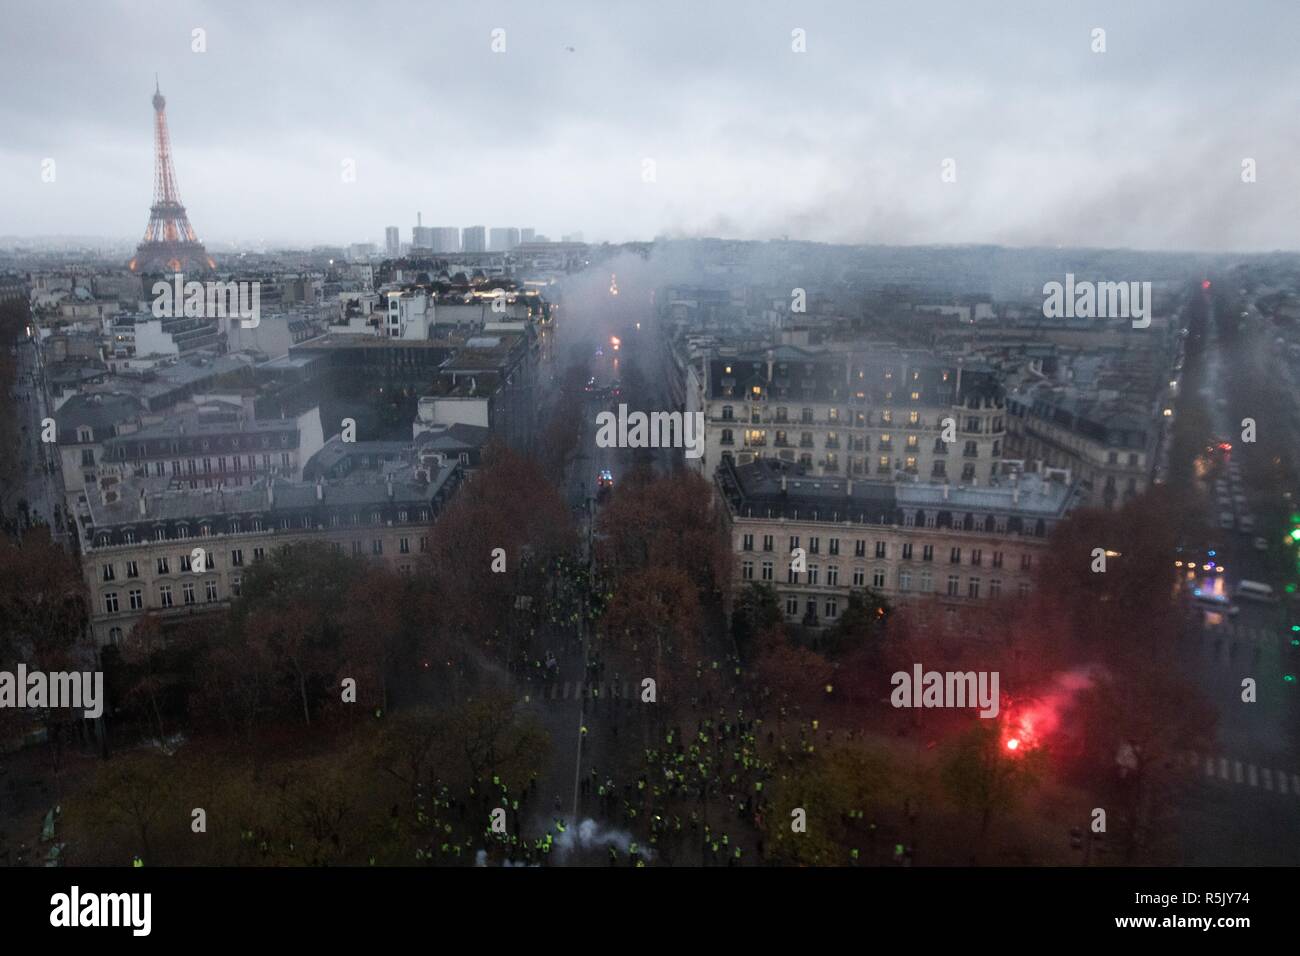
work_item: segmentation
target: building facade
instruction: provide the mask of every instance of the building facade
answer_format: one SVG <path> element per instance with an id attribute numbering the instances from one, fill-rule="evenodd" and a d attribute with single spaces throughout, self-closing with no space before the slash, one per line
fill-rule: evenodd
<path id="1" fill-rule="evenodd" d="M 335 550 L 363 560 L 382 561 L 402 574 L 411 574 L 422 554 L 428 554 L 430 528 L 461 479 L 459 463 L 443 467 L 427 481 L 392 480 L 355 484 L 269 482 L 227 492 L 138 494 L 128 482 L 94 499 L 90 505 L 91 518 L 82 543 L 82 564 L 91 605 L 91 629 L 99 646 L 120 642 L 145 613 L 156 613 L 166 624 L 180 618 L 224 610 L 241 593 L 243 571 L 281 546 L 327 540 Z"/>
<path id="2" fill-rule="evenodd" d="M 975 602 L 1023 598 L 1031 592 L 1034 570 L 1045 550 L 1050 533 L 1079 499 L 1073 484 L 1032 475 L 1010 475 L 995 488 L 955 488 L 805 476 L 781 461 L 763 459 L 739 467 L 726 460 L 715 475 L 735 555 L 735 588 L 757 582 L 775 589 L 786 620 L 814 627 L 833 625 L 854 589 L 874 588 L 895 603 L 931 599 L 952 615 Z M 791 557 L 796 548 L 804 551 L 805 567 L 798 572 Z"/>
<path id="3" fill-rule="evenodd" d="M 729 355 L 717 349 L 705 359 L 702 402 L 706 425 L 704 472 L 709 476 L 725 457 L 740 465 L 767 458 L 800 465 L 806 474 L 969 485 L 986 485 L 997 477 L 1006 427 L 1003 389 L 991 370 L 938 360 L 925 353 L 888 349 L 818 352 L 791 346 L 780 346 L 762 351 Z"/>

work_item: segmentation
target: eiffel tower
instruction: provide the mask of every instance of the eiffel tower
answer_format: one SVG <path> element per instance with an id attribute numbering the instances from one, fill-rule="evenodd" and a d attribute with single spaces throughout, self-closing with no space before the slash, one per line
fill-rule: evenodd
<path id="1" fill-rule="evenodd" d="M 155 170 L 154 197 L 144 238 L 128 266 L 131 271 L 143 274 L 183 272 L 187 274 L 204 275 L 215 270 L 215 264 L 197 238 L 181 202 L 173 163 L 165 110 L 166 103 L 155 80 L 156 87 L 152 102 L 154 108 Z"/>

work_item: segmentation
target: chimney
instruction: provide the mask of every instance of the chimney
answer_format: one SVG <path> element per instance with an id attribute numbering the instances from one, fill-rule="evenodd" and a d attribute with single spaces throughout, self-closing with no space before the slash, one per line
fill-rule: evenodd
<path id="1" fill-rule="evenodd" d="M 274 506 L 274 477 L 268 477 L 267 486 L 267 500 L 269 508 Z"/>
<path id="2" fill-rule="evenodd" d="M 387 496 L 391 501 L 394 497 L 394 489 L 392 476 L 390 473 L 387 477 Z"/>
<path id="3" fill-rule="evenodd" d="M 846 481 L 846 496 L 852 497 L 853 491 L 853 480 L 849 477 Z"/>
<path id="4" fill-rule="evenodd" d="M 949 484 L 945 482 L 942 487 L 943 500 L 948 502 L 950 488 Z"/>
<path id="5" fill-rule="evenodd" d="M 1013 506 L 1018 506 L 1019 501 L 1020 491 L 1018 484 L 1013 485 L 1012 501 Z"/>
<path id="6" fill-rule="evenodd" d="M 787 478 L 785 474 L 782 474 L 780 484 L 780 490 L 783 495 L 787 493 Z"/>
<path id="7" fill-rule="evenodd" d="M 323 480 L 319 475 L 316 482 L 315 490 L 316 500 L 323 501 Z"/>
<path id="8" fill-rule="evenodd" d="M 147 501 L 144 489 L 142 487 L 138 501 L 139 512 L 141 516 L 147 516 Z"/>

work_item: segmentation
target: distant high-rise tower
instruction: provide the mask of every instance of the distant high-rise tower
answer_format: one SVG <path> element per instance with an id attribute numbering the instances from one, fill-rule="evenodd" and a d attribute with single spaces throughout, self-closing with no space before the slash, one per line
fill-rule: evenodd
<path id="1" fill-rule="evenodd" d="M 154 129 L 155 147 L 155 181 L 153 202 L 145 235 L 128 267 L 131 271 L 144 274 L 159 272 L 205 274 L 215 269 L 215 264 L 197 238 L 181 202 L 173 163 L 165 110 L 165 100 L 157 85 L 152 101 L 155 113 Z"/>
<path id="2" fill-rule="evenodd" d="M 399 256 L 401 251 L 400 246 L 400 235 L 398 226 L 390 226 L 385 228 L 385 247 L 386 255 L 390 257 L 395 258 Z"/>
<path id="3" fill-rule="evenodd" d="M 450 254 L 459 253 L 461 249 L 460 242 L 460 227 L 433 227 L 433 249 L 434 253 Z"/>
<path id="4" fill-rule="evenodd" d="M 462 250 L 467 253 L 480 253 L 486 251 L 486 226 L 477 225 L 465 227 L 462 231 Z"/>
<path id="5" fill-rule="evenodd" d="M 489 232 L 489 251 L 510 251 L 519 245 L 520 239 L 520 229 L 512 227 L 494 227 Z"/>

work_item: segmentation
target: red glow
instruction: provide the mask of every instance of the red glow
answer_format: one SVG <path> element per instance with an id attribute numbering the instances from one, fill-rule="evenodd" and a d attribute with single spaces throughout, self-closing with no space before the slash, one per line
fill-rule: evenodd
<path id="1" fill-rule="evenodd" d="M 1211 288 L 1211 281 L 1207 279 L 1202 281 L 1201 286 L 1203 290 L 1207 290 Z"/>
<path id="2" fill-rule="evenodd" d="M 1062 724 L 1066 713 L 1072 706 L 1077 694 L 1093 686 L 1093 676 L 1086 670 L 1081 669 L 1056 675 L 1047 687 L 1033 697 L 1015 698 L 1003 695 L 1000 740 L 1002 746 L 1017 758 L 1050 745 L 1055 737 L 1058 742 L 1063 733 Z"/>
<path id="3" fill-rule="evenodd" d="M 1026 700 L 1013 703 L 1007 702 L 1005 721 L 1002 732 L 1002 739 L 1007 750 L 1018 754 L 1037 749 L 1042 745 L 1044 736 L 1055 728 L 1059 718 L 1049 702 L 1037 700 Z"/>

